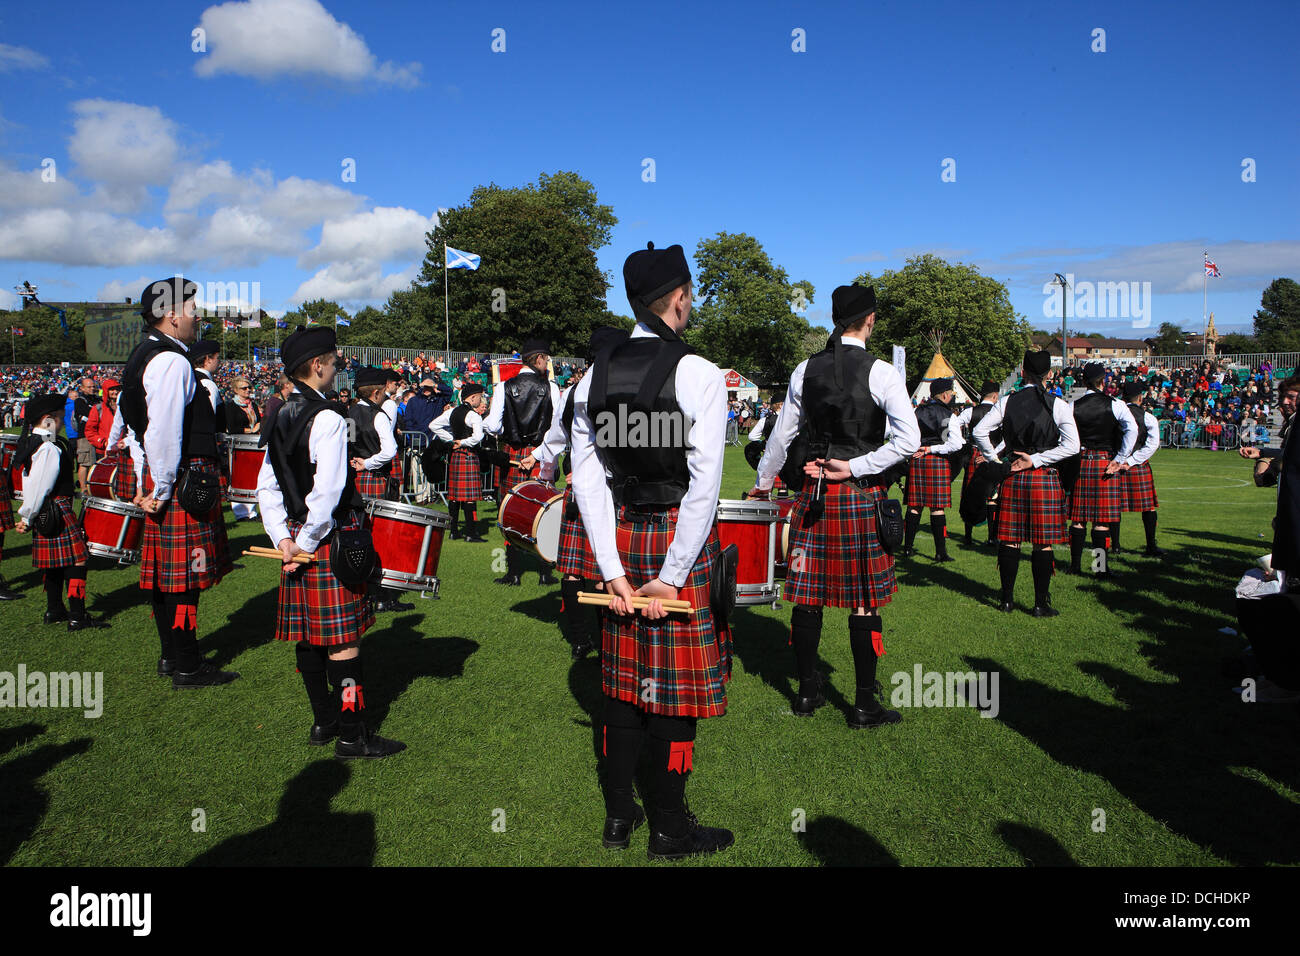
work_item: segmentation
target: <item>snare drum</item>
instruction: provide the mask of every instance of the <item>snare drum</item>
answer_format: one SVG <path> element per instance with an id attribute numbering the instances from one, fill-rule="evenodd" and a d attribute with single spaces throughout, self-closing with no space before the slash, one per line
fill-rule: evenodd
<path id="1" fill-rule="evenodd" d="M 89 497 L 99 499 L 118 500 L 115 490 L 116 477 L 118 469 L 121 465 L 116 453 L 110 457 L 106 457 L 96 462 L 89 471 L 87 479 L 87 488 Z"/>
<path id="2" fill-rule="evenodd" d="M 365 504 L 366 525 L 371 532 L 382 574 L 381 585 L 386 588 L 415 591 L 438 591 L 440 580 L 436 577 L 445 530 L 450 526 L 450 516 L 446 513 L 417 507 L 400 502 L 372 499 Z"/>
<path id="3" fill-rule="evenodd" d="M 265 449 L 257 447 L 261 437 L 255 434 L 245 435 L 232 434 L 224 436 L 229 452 L 229 486 L 227 490 L 227 499 L 232 502 L 255 504 L 257 500 L 257 490 L 258 476 L 265 457 Z"/>
<path id="4" fill-rule="evenodd" d="M 19 436 L 12 434 L 0 434 L 0 468 L 8 474 L 13 497 L 17 499 L 22 499 L 22 470 L 14 465 L 19 440 Z"/>
<path id="5" fill-rule="evenodd" d="M 537 480 L 530 480 L 516 484 L 501 502 L 497 524 L 507 541 L 536 554 L 548 563 L 553 563 L 558 559 L 564 496 L 549 485 Z"/>
<path id="6" fill-rule="evenodd" d="M 784 579 L 787 574 L 787 565 L 789 556 L 790 516 L 794 506 L 794 498 L 781 498 L 773 502 L 778 506 L 779 520 L 779 528 L 776 540 L 777 549 L 776 553 L 775 576 Z"/>
<path id="7" fill-rule="evenodd" d="M 141 540 L 144 528 L 145 512 L 129 503 L 94 497 L 85 498 L 81 519 L 88 549 L 91 555 L 118 560 L 122 565 L 139 561 Z"/>
<path id="8" fill-rule="evenodd" d="M 717 511 L 717 526 L 721 548 L 736 543 L 739 554 L 736 589 L 736 605 L 752 605 L 770 603 L 779 597 L 780 589 L 775 580 L 775 563 L 781 519 L 777 503 L 758 500 L 724 500 L 719 501 Z"/>

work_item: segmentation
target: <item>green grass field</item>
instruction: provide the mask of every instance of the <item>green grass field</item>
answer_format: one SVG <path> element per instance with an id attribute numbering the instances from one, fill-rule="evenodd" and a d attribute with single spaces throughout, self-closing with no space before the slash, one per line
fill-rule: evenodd
<path id="1" fill-rule="evenodd" d="M 1293 863 L 1300 859 L 1300 784 L 1295 707 L 1242 703 L 1218 668 L 1243 642 L 1218 630 L 1234 624 L 1232 587 L 1245 569 L 1270 548 L 1274 494 L 1249 484 L 1250 468 L 1233 453 L 1165 450 L 1155 457 L 1164 562 L 1127 554 L 1115 560 L 1124 576 L 1112 584 L 1057 574 L 1052 593 L 1062 616 L 1044 621 L 994 610 L 996 571 L 991 548 L 963 549 L 955 527 L 953 564 L 935 565 L 927 521 L 917 539 L 918 557 L 900 564 L 900 590 L 886 610 L 882 682 L 901 671 L 996 671 L 1001 711 L 990 720 L 968 707 L 906 709 L 902 724 L 872 732 L 850 732 L 841 714 L 854 682 L 843 611 L 827 611 L 821 653 L 831 704 L 806 721 L 790 715 L 793 661 L 787 642 L 789 607 L 741 610 L 735 623 L 737 655 L 726 717 L 701 722 L 689 797 L 702 822 L 735 830 L 735 848 L 696 865 L 900 864 L 904 865 L 1079 864 L 1092 866 Z M 7 534 L 3 575 L 29 596 L 0 607 L 0 671 L 103 671 L 104 715 L 89 720 L 78 710 L 0 709 L 0 861 L 21 865 L 339 864 L 646 865 L 644 829 L 625 854 L 600 849 L 603 809 L 596 772 L 599 672 L 594 659 L 572 664 L 559 628 L 560 596 L 529 573 L 520 589 L 494 585 L 491 551 L 502 543 L 494 527 L 487 546 L 449 541 L 442 558 L 442 600 L 417 602 L 417 611 L 383 616 L 364 641 L 370 718 L 410 749 L 388 760 L 343 765 L 305 742 L 311 719 L 290 646 L 273 641 L 277 567 L 251 558 L 201 601 L 200 647 L 244 676 L 226 688 L 177 692 L 154 674 L 157 638 L 136 586 L 137 568 L 91 571 L 91 609 L 109 615 L 113 629 L 77 634 L 41 623 L 44 602 L 25 536 Z M 735 499 L 753 480 L 739 449 L 728 449 L 723 495 Z M 266 542 L 259 522 L 229 525 L 234 548 Z M 1140 519 L 1125 520 L 1124 545 L 1141 546 Z M 1031 603 L 1028 560 L 1018 580 L 1018 601 Z M 192 825 L 201 808 L 207 830 Z"/>

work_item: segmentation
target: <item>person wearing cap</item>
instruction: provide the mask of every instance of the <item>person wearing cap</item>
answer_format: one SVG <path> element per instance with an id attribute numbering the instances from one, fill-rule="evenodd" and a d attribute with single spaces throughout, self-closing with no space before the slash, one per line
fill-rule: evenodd
<path id="1" fill-rule="evenodd" d="M 1071 574 L 1080 574 L 1086 524 L 1092 522 L 1091 547 L 1102 552 L 1099 577 L 1112 577 L 1107 561 L 1111 541 L 1110 527 L 1121 516 L 1124 494 L 1124 480 L 1121 473 L 1134 449 L 1138 429 L 1132 414 L 1124 402 L 1102 393 L 1107 370 L 1102 363 L 1088 363 L 1082 372 L 1087 392 L 1073 403 L 1073 414 L 1082 448 L 1078 475 L 1069 498 Z"/>
<path id="2" fill-rule="evenodd" d="M 556 566 L 561 575 L 562 608 L 566 616 L 572 660 L 581 660 L 594 651 L 599 654 L 601 618 L 598 607 L 579 605 L 578 591 L 603 589 L 601 574 L 591 549 L 573 493 L 571 474 L 572 453 L 566 461 L 566 486 L 563 499 L 559 546 Z M 550 427 L 535 452 L 540 480 L 553 483 L 558 469 L 558 459 L 571 442 L 574 400 L 578 385 L 584 376 L 582 370 L 577 370 L 555 408 Z M 621 343 L 629 337 L 626 331 L 609 327 L 599 327 L 590 336 L 587 358 L 589 364 L 595 361 L 596 355 Z"/>
<path id="3" fill-rule="evenodd" d="M 763 414 L 755 424 L 749 434 L 749 441 L 761 443 L 761 447 L 765 448 L 777 423 L 779 416 L 784 404 L 785 392 L 774 392 Z M 774 479 L 772 493 L 779 498 L 787 498 L 790 490 L 778 474 Z M 751 454 L 761 454 L 759 451 Z"/>
<path id="4" fill-rule="evenodd" d="M 920 522 L 922 509 L 929 508 L 931 528 L 936 550 L 936 561 L 941 563 L 953 560 L 947 552 L 946 509 L 951 506 L 952 467 L 950 457 L 964 446 L 964 439 L 951 406 L 955 394 L 952 378 L 937 378 L 930 383 L 930 397 L 914 411 L 921 432 L 920 447 L 913 455 L 909 463 L 905 492 L 907 508 L 903 557 L 915 554 L 913 544 Z"/>
<path id="5" fill-rule="evenodd" d="M 77 462 L 76 454 L 69 442 L 58 436 L 65 400 L 58 392 L 32 398 L 27 405 L 20 439 L 15 451 L 14 466 L 23 471 L 24 499 L 16 529 L 23 534 L 33 525 L 32 561 L 35 568 L 43 571 L 47 605 L 43 621 L 47 624 L 66 620 L 68 631 L 108 627 L 108 623 L 89 614 L 85 606 L 89 551 L 82 527 L 72 509 Z M 40 529 L 35 517 L 52 504 L 57 523 L 56 533 L 48 537 Z M 65 588 L 71 610 L 65 609 L 62 598 Z"/>
<path id="6" fill-rule="evenodd" d="M 117 449 L 110 449 L 108 440 L 117 411 L 117 401 L 120 390 L 120 384 L 117 380 L 109 378 L 104 381 L 102 389 L 102 400 L 91 409 L 85 429 L 85 437 L 91 444 L 97 459 L 115 458 Z"/>
<path id="7" fill-rule="evenodd" d="M 220 343 L 214 339 L 200 339 L 190 346 L 189 357 L 194 367 L 196 377 L 212 404 L 218 433 L 228 433 L 227 415 L 225 407 L 220 396 L 220 389 L 215 379 L 220 363 Z M 243 434 L 243 429 L 236 429 L 236 433 Z"/>
<path id="8" fill-rule="evenodd" d="M 651 245 L 630 255 L 623 266 L 625 286 L 637 323 L 628 340 L 600 354 L 575 391 L 572 442 L 574 495 L 611 603 L 602 623 L 603 734 L 605 819 L 602 842 L 606 848 L 625 848 L 648 812 L 651 832 L 647 852 L 651 859 L 678 859 L 720 851 L 735 842 L 730 830 L 701 826 L 685 802 L 686 777 L 692 768 L 697 720 L 725 714 L 731 665 L 731 635 L 709 600 L 712 565 L 721 552 L 715 520 L 721 478 L 727 413 L 725 383 L 721 370 L 681 341 L 692 303 L 692 279 L 680 244 L 658 251 Z M 649 414 L 637 396 L 646 396 L 656 418 L 667 425 L 652 442 L 627 416 Z M 633 777 L 644 750 L 649 777 L 643 783 L 644 811 L 634 802 Z M 688 615 L 664 610 L 662 599 L 685 600 L 695 611 Z M 643 607 L 634 607 L 633 596 L 646 599 Z"/>
<path id="9" fill-rule="evenodd" d="M 1132 453 L 1122 461 L 1122 511 L 1136 511 L 1141 513 L 1146 539 L 1145 555 L 1149 557 L 1161 557 L 1165 554 L 1156 544 L 1157 511 L 1158 501 L 1152 472 L 1149 461 L 1159 447 L 1159 423 L 1152 414 L 1144 410 L 1144 385 L 1141 381 L 1124 382 L 1123 393 L 1127 407 L 1137 426 L 1137 433 Z M 1120 520 L 1116 519 L 1110 526 L 1111 549 L 1120 552 Z"/>
<path id="10" fill-rule="evenodd" d="M 878 658 L 884 655 L 882 608 L 897 590 L 893 558 L 882 546 L 876 516 L 877 503 L 920 446 L 921 432 L 903 381 L 891 364 L 876 358 L 866 347 L 876 320 L 875 288 L 852 285 L 838 287 L 832 295 L 833 332 L 824 349 L 795 368 L 787 389 L 785 406 L 758 467 L 754 498 L 771 488 L 778 472 L 800 490 L 790 517 L 789 560 L 784 597 L 793 603 L 791 637 L 799 685 L 792 713 L 807 718 L 827 702 L 816 667 L 825 606 L 849 608 L 848 628 L 855 673 L 855 702 L 845 716 L 850 729 L 869 729 L 899 722 L 902 715 L 882 706 L 883 689 L 876 678 Z"/>
<path id="11" fill-rule="evenodd" d="M 501 439 L 502 447 L 511 461 L 520 461 L 519 465 L 508 465 L 503 468 L 498 493 L 502 496 L 517 484 L 535 477 L 533 471 L 536 461 L 534 454 L 552 421 L 554 410 L 560 403 L 559 389 L 547 374 L 551 346 L 544 340 L 535 338 L 525 341 L 521 348 L 523 368 L 511 379 L 498 385 L 493 392 L 490 409 L 484 423 L 487 432 Z M 522 549 L 507 540 L 506 545 L 507 573 L 495 583 L 518 587 L 527 557 Z M 546 565 L 539 569 L 539 585 L 557 584 Z"/>
<path id="12" fill-rule="evenodd" d="M 1059 613 L 1050 602 L 1050 583 L 1054 568 L 1053 546 L 1066 541 L 1063 491 L 1055 464 L 1079 452 L 1079 436 L 1069 402 L 1047 393 L 1044 384 L 1050 373 L 1050 354 L 1045 351 L 1025 351 L 1023 362 L 1023 387 L 999 399 L 972 430 L 972 437 L 988 465 L 997 465 L 1005 476 L 1001 482 L 997 527 L 999 546 L 997 557 L 1001 586 L 1001 612 L 1014 612 L 1014 587 L 1019 568 L 1021 543 L 1030 542 L 1035 599 L 1033 617 L 1053 617 Z M 1000 429 L 1006 451 L 1014 457 L 1005 463 L 994 447 L 992 435 Z"/>
<path id="13" fill-rule="evenodd" d="M 200 321 L 193 308 L 197 284 L 179 276 L 149 284 L 139 300 L 147 334 L 125 362 L 119 403 L 126 426 L 138 437 L 143 451 L 143 469 L 134 503 L 147 513 L 142 538 L 140 588 L 148 594 L 161 646 L 157 675 L 171 677 L 174 689 L 225 685 L 240 675 L 220 670 L 200 656 L 197 643 L 199 597 L 201 592 L 217 585 L 232 567 L 219 497 L 209 510 L 192 515 L 178 499 L 179 490 L 193 480 L 196 487 L 219 478 L 215 412 L 208 393 L 200 386 L 187 350 L 197 340 Z"/>
<path id="14" fill-rule="evenodd" d="M 323 392 L 334 378 L 338 360 L 333 328 L 297 329 L 285 340 L 281 352 L 285 368 L 295 387 L 261 438 L 267 452 L 258 477 L 257 493 L 264 529 L 282 555 L 275 638 L 295 643 L 295 658 L 314 718 L 307 743 L 322 747 L 335 737 L 335 756 L 344 759 L 387 757 L 404 749 L 405 744 L 376 735 L 365 724 L 364 678 L 359 641 L 376 620 L 365 583 L 355 590 L 336 578 L 329 561 L 333 529 L 356 530 L 362 528 L 364 502 L 357 490 L 349 456 L 347 411 L 339 404 L 326 401 Z M 315 555 L 306 565 L 294 562 L 294 556 L 303 553 Z"/>
<path id="15" fill-rule="evenodd" d="M 113 494 L 119 501 L 130 502 L 135 500 L 144 466 L 144 451 L 137 438 L 126 425 L 121 404 L 119 387 L 116 391 L 118 399 L 106 441 L 106 455 L 110 458 L 116 457 L 117 466 L 113 482 Z"/>
<path id="16" fill-rule="evenodd" d="M 996 544 L 996 530 L 998 485 L 982 477 L 982 468 L 986 459 L 972 440 L 971 456 L 964 473 L 959 511 L 965 525 L 964 542 L 968 548 L 973 544 L 973 527 L 986 520 L 988 524 L 988 542 Z M 963 410 L 957 417 L 957 423 L 968 436 L 998 400 L 1000 391 L 999 383 L 987 379 L 981 386 L 979 403 Z M 1000 455 L 1005 447 L 999 429 L 990 437 L 995 449 Z M 973 480 L 976 486 L 972 489 Z"/>
<path id="17" fill-rule="evenodd" d="M 463 538 L 468 542 L 485 543 L 478 529 L 477 502 L 482 496 L 481 460 L 477 453 L 484 435 L 482 416 L 487 412 L 486 392 L 483 386 L 470 383 L 463 387 L 461 404 L 447 407 L 429 427 L 433 435 L 453 445 L 447 464 L 447 500 L 451 518 L 451 539 Z M 466 519 L 463 536 L 458 528 L 462 511 Z"/>

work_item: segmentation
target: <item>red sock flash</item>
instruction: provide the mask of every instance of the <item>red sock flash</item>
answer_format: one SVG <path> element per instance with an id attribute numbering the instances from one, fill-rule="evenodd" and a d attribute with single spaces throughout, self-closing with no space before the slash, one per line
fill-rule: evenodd
<path id="1" fill-rule="evenodd" d="M 176 612 L 172 629 L 178 629 L 182 630 L 191 629 L 197 629 L 197 606 L 190 604 L 178 604 L 176 607 Z"/>
<path id="2" fill-rule="evenodd" d="M 693 741 L 671 742 L 667 770 L 684 774 L 692 769 Z"/>

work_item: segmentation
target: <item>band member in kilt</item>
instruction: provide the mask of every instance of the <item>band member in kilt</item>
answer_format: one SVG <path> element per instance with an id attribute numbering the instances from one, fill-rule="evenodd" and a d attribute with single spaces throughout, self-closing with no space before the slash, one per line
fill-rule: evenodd
<path id="1" fill-rule="evenodd" d="M 13 514 L 13 491 L 10 474 L 11 465 L 0 470 L 0 564 L 3 560 L 4 535 L 6 531 L 14 529 L 15 525 Z M 4 582 L 3 575 L 0 573 L 0 601 L 16 600 L 26 596 L 20 592 L 9 589 Z"/>
<path id="2" fill-rule="evenodd" d="M 447 458 L 447 498 L 451 519 L 451 536 L 453 540 L 463 537 L 467 542 L 484 543 L 486 539 L 481 536 L 477 524 L 477 503 L 482 497 L 481 459 L 477 452 L 484 435 L 482 415 L 487 411 L 486 390 L 476 383 L 467 383 L 461 390 L 461 404 L 447 407 L 429 428 L 437 438 L 454 445 Z M 464 535 L 459 530 L 459 519 L 462 512 L 465 518 Z"/>
<path id="3" fill-rule="evenodd" d="M 263 438 L 267 451 L 259 476 L 257 493 L 264 527 L 283 555 L 275 639 L 295 642 L 296 662 L 314 715 L 308 744 L 322 746 L 336 737 L 335 756 L 341 759 L 382 758 L 406 749 L 404 744 L 374 734 L 365 724 L 364 678 L 358 641 L 375 620 L 365 583 L 352 589 L 335 575 L 330 558 L 330 535 L 336 526 L 351 531 L 362 527 L 362 497 L 357 493 L 349 460 L 347 415 L 344 406 L 326 401 L 323 392 L 334 379 L 338 359 L 333 328 L 298 329 L 283 343 L 282 356 L 295 388 Z M 309 564 L 297 564 L 292 557 L 304 553 L 316 555 Z"/>
<path id="4" fill-rule="evenodd" d="M 996 544 L 997 484 L 986 480 L 978 480 L 978 500 L 969 500 L 971 484 L 986 459 L 972 440 L 971 455 L 965 470 L 962 487 L 962 515 L 965 528 L 964 543 L 969 547 L 973 542 L 973 527 L 986 518 L 988 523 L 988 542 Z M 958 416 L 957 423 L 969 434 L 999 399 L 1000 385 L 996 382 L 987 379 L 981 387 L 980 402 L 963 410 Z M 996 450 L 1000 455 L 1004 448 L 1000 430 L 996 430 L 990 438 Z"/>
<path id="5" fill-rule="evenodd" d="M 697 719 L 725 714 L 731 662 L 731 635 L 711 605 L 711 567 L 720 550 L 715 521 L 728 410 L 722 371 L 680 341 L 691 309 L 691 277 L 681 245 L 655 251 L 652 245 L 627 257 L 624 268 L 625 287 L 637 322 L 629 340 L 601 354 L 575 391 L 572 448 L 575 497 L 611 602 L 603 618 L 601 664 L 605 711 L 603 721 L 606 819 L 601 841 L 608 848 L 625 848 L 645 815 L 633 798 L 633 776 L 643 749 L 648 750 L 649 779 L 641 786 L 651 824 L 648 857 L 674 859 L 716 852 L 735 842 L 730 830 L 700 826 L 685 802 L 686 776 L 692 768 Z M 696 610 L 693 614 L 667 613 L 660 600 L 665 598 L 685 600 Z M 646 418 L 667 426 L 647 441 Z M 633 609 L 633 594 L 650 600 L 642 610 Z M 639 417 L 643 428 L 628 427 L 628 414 Z"/>
<path id="6" fill-rule="evenodd" d="M 1080 574 L 1086 523 L 1092 522 L 1092 547 L 1103 551 L 1102 571 L 1099 576 L 1108 577 L 1112 575 L 1106 560 L 1111 542 L 1110 526 L 1120 518 L 1124 502 L 1124 479 L 1121 472 L 1135 445 L 1137 427 L 1131 412 L 1123 402 L 1101 392 L 1107 370 L 1101 363 L 1089 363 L 1084 367 L 1083 376 L 1087 392 L 1073 403 L 1073 415 L 1082 448 L 1078 476 L 1069 498 L 1071 573 Z"/>
<path id="7" fill-rule="evenodd" d="M 1156 544 L 1157 513 L 1158 501 L 1149 460 L 1159 448 L 1159 423 L 1150 412 L 1145 411 L 1141 397 L 1145 391 L 1142 381 L 1124 383 L 1123 393 L 1127 406 L 1137 425 L 1137 434 L 1133 451 L 1123 462 L 1125 469 L 1122 473 L 1123 512 L 1136 511 L 1141 513 L 1146 539 L 1145 556 L 1161 557 L 1165 554 Z M 1111 525 L 1111 549 L 1120 552 L 1120 522 L 1117 518 Z"/>
<path id="8" fill-rule="evenodd" d="M 544 340 L 535 338 L 525 342 L 520 349 L 523 367 L 519 373 L 494 389 L 490 407 L 484 426 L 487 432 L 502 438 L 502 448 L 513 462 L 531 459 L 551 422 L 554 410 L 560 403 L 559 389 L 547 376 L 550 347 Z M 506 545 L 507 573 L 495 583 L 517 586 L 526 560 L 526 552 L 507 540 Z M 517 484 L 535 477 L 534 470 L 510 465 L 504 468 L 499 490 L 502 498 Z M 546 566 L 539 570 L 539 584 L 546 585 L 557 583 Z"/>
<path id="9" fill-rule="evenodd" d="M 78 463 L 75 448 L 57 434 L 63 419 L 64 395 L 54 393 L 34 397 L 27 403 L 22 434 L 15 453 L 15 465 L 23 470 L 24 501 L 16 527 L 19 532 L 33 531 L 32 558 L 34 567 L 44 571 L 44 587 L 47 597 L 46 624 L 65 620 L 69 631 L 109 627 L 107 623 L 90 615 L 85 608 L 87 569 L 89 553 L 82 528 L 72 509 Z M 53 525 L 44 528 L 37 516 L 52 507 Z M 65 588 L 71 610 L 70 614 L 62 602 Z"/>
<path id="10" fill-rule="evenodd" d="M 764 451 L 776 425 L 785 400 L 784 392 L 773 393 L 767 413 L 761 417 L 751 430 L 749 436 L 750 442 L 759 442 Z M 788 487 L 778 473 L 773 480 L 772 495 L 777 498 L 788 498 L 790 494 Z M 747 447 L 746 454 L 758 454 L 761 459 L 761 450 L 752 453 Z"/>
<path id="11" fill-rule="evenodd" d="M 603 589 L 602 579 L 588 540 L 577 503 L 574 499 L 571 474 L 566 474 L 567 481 L 563 499 L 559 549 L 556 566 L 562 576 L 561 587 L 563 609 L 567 619 L 572 660 L 581 660 L 594 651 L 599 653 L 601 618 L 599 608 L 579 606 L 577 594 L 581 590 Z M 551 426 L 535 453 L 541 480 L 553 483 L 558 469 L 558 459 L 571 442 L 574 399 L 581 377 L 565 390 L 556 408 Z M 589 366 L 599 353 L 627 341 L 628 332 L 610 327 L 599 327 L 590 337 L 587 358 Z M 530 468 L 534 459 L 532 455 L 521 463 Z"/>
<path id="12" fill-rule="evenodd" d="M 1050 603 L 1050 581 L 1054 571 L 1053 546 L 1068 540 L 1065 530 L 1064 495 L 1055 464 L 1079 451 L 1079 438 L 1069 403 L 1045 391 L 1044 383 L 1050 371 L 1050 355 L 1045 351 L 1026 351 L 1023 362 L 1024 387 L 998 400 L 973 429 L 972 438 L 989 464 L 1003 464 L 990 438 L 1000 427 L 1006 451 L 1013 455 L 1000 489 L 997 531 L 999 546 L 997 559 L 1001 583 L 1001 611 L 1014 612 L 1014 587 L 1019 568 L 1021 542 L 1030 542 L 1035 599 L 1033 617 L 1052 617 L 1060 613 Z"/>
<path id="13" fill-rule="evenodd" d="M 142 539 L 140 587 L 149 594 L 162 649 L 157 674 L 171 677 L 173 688 L 216 686 L 237 679 L 238 673 L 221 671 L 200 656 L 197 643 L 199 593 L 216 585 L 232 568 L 218 490 L 219 474 L 214 411 L 208 393 L 199 385 L 186 348 L 197 339 L 199 320 L 193 308 L 197 284 L 178 276 L 150 284 L 139 299 L 147 334 L 127 359 L 119 403 L 127 427 L 140 438 L 151 489 L 146 492 L 145 475 L 133 502 L 147 513 Z"/>
<path id="14" fill-rule="evenodd" d="M 931 381 L 930 398 L 914 411 L 920 430 L 921 446 L 910 459 L 905 494 L 907 508 L 903 557 L 914 554 L 913 544 L 920 522 L 922 508 L 929 508 L 931 529 L 935 544 L 937 562 L 953 561 L 947 552 L 946 509 L 951 506 L 952 465 L 949 456 L 963 448 L 964 440 L 951 405 L 955 394 L 951 378 L 941 378 Z"/>
<path id="15" fill-rule="evenodd" d="M 780 470 L 794 481 L 804 478 L 790 517 L 789 562 L 784 597 L 793 603 L 791 635 L 799 686 L 792 710 L 796 716 L 809 716 L 826 703 L 816 666 L 825 606 L 849 608 L 848 629 L 855 670 L 856 700 L 846 716 L 849 728 L 864 729 L 900 722 L 900 714 L 882 707 L 882 688 L 876 678 L 878 658 L 884 654 L 882 617 L 879 612 L 897 590 L 893 557 L 882 548 L 876 515 L 877 502 L 885 496 L 894 476 L 920 447 L 920 429 L 903 382 L 891 364 L 878 359 L 865 348 L 875 324 L 875 289 L 853 285 L 837 287 L 832 296 L 833 333 L 825 348 L 795 368 L 786 393 L 786 403 L 758 469 L 757 483 L 749 496 L 760 497 Z"/>
<path id="16" fill-rule="evenodd" d="M 397 450 L 392 423 L 382 409 L 386 380 L 383 370 L 363 366 L 356 374 L 356 390 L 359 400 L 344 409 L 351 424 L 348 455 L 355 488 L 362 499 L 398 500 L 398 485 L 392 481 L 392 472 Z M 400 592 L 394 589 L 382 589 L 376 581 L 369 588 L 375 611 L 380 613 L 414 610 L 415 604 L 402 601 Z"/>

